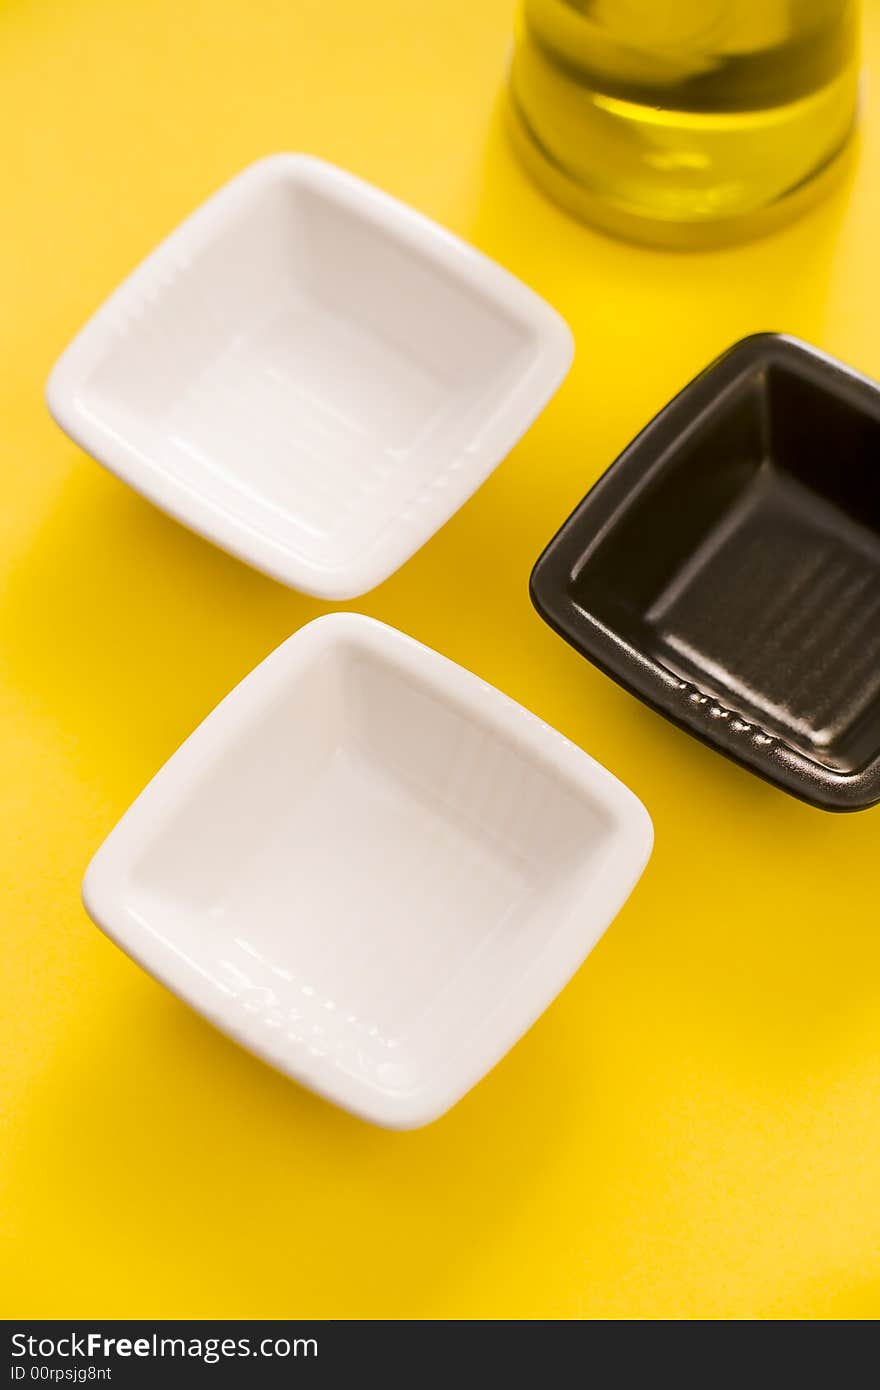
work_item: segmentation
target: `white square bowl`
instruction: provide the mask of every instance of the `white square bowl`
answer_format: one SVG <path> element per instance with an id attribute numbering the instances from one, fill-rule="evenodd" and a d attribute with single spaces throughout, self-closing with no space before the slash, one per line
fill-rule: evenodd
<path id="1" fill-rule="evenodd" d="M 650 855 L 653 835 L 647 811 L 630 791 L 582 751 L 481 679 L 390 627 L 357 615 L 332 613 L 305 626 L 258 666 L 203 722 L 140 795 L 95 855 L 83 883 L 84 905 L 94 921 L 143 967 L 230 1036 L 289 1076 L 364 1119 L 399 1130 L 429 1123 L 456 1102 L 507 1052 L 568 981 L 628 897 Z"/>
<path id="2" fill-rule="evenodd" d="M 48 380 L 47 399 L 53 418 L 80 446 L 157 506 L 234 555 L 296 589 L 332 600 L 353 598 L 385 580 L 467 500 L 524 433 L 563 380 L 574 354 L 570 330 L 554 310 L 512 275 L 425 217 L 343 171 L 306 155 L 284 154 L 263 159 L 232 180 L 175 230 L 108 299 L 62 355 Z"/>

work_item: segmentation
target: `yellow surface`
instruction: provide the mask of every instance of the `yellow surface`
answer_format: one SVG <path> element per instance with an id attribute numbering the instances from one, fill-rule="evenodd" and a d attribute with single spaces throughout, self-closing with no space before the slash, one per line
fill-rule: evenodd
<path id="1" fill-rule="evenodd" d="M 700 256 L 665 255 L 610 242 L 570 221 L 530 186 L 509 152 L 495 110 L 511 30 L 511 0 L 192 0 L 7 0 L 0 8 L 3 215 L 0 515 L 0 934 L 3 1212 L 2 1307 L 6 1316 L 225 1316 L 675 1318 L 868 1318 L 880 1315 L 880 939 L 877 884 L 879 811 L 833 818 L 770 789 L 654 716 L 569 650 L 529 608 L 529 566 L 558 523 L 639 426 L 699 367 L 738 336 L 763 327 L 792 330 L 879 377 L 880 105 L 869 100 L 853 183 L 792 228 L 754 245 Z M 576 364 L 559 397 L 477 497 L 395 577 L 354 607 L 397 625 L 486 677 L 592 752 L 643 797 L 656 823 L 656 855 L 633 899 L 563 996 L 490 1078 L 433 1128 L 389 1135 L 343 1116 L 254 1061 L 154 984 L 86 921 L 77 893 L 85 862 L 141 786 L 222 695 L 288 633 L 325 608 L 247 570 L 161 515 L 81 454 L 48 420 L 41 386 L 54 357 L 106 293 L 192 206 L 254 157 L 283 148 L 312 150 L 367 177 L 463 234 L 532 284 L 567 315 L 579 343 Z M 867 63 L 880 72 L 880 5 L 868 0 Z"/>

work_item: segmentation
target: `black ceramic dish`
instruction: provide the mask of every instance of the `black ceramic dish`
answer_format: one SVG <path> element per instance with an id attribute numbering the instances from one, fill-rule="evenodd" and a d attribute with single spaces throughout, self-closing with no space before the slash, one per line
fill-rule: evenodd
<path id="1" fill-rule="evenodd" d="M 531 576 L 532 599 L 543 618 L 580 652 L 646 703 L 703 741 L 781 788 L 825 810 L 857 810 L 880 802 L 880 387 L 793 338 L 763 333 L 739 342 L 685 388 L 643 431 L 597 483 L 544 551 Z"/>

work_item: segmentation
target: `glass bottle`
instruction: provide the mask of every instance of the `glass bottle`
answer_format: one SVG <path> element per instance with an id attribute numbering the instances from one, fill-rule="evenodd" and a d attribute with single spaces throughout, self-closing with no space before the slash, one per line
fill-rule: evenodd
<path id="1" fill-rule="evenodd" d="M 809 204 L 831 180 L 854 127 L 858 98 L 858 0 L 522 0 L 510 80 L 511 105 L 518 146 L 536 178 L 554 197 L 578 215 L 614 233 L 657 244 L 705 246 L 763 230 Z"/>

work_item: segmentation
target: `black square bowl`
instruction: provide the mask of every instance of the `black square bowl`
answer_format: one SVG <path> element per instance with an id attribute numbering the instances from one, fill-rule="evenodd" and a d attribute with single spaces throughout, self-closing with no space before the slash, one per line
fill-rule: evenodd
<path id="1" fill-rule="evenodd" d="M 880 387 L 807 345 L 782 335 L 761 334 L 740 341 L 686 387 L 628 447 L 584 499 L 540 557 L 531 576 L 531 597 L 540 614 L 559 634 L 620 684 L 685 730 L 783 789 L 824 810 L 858 810 L 880 802 Z"/>

